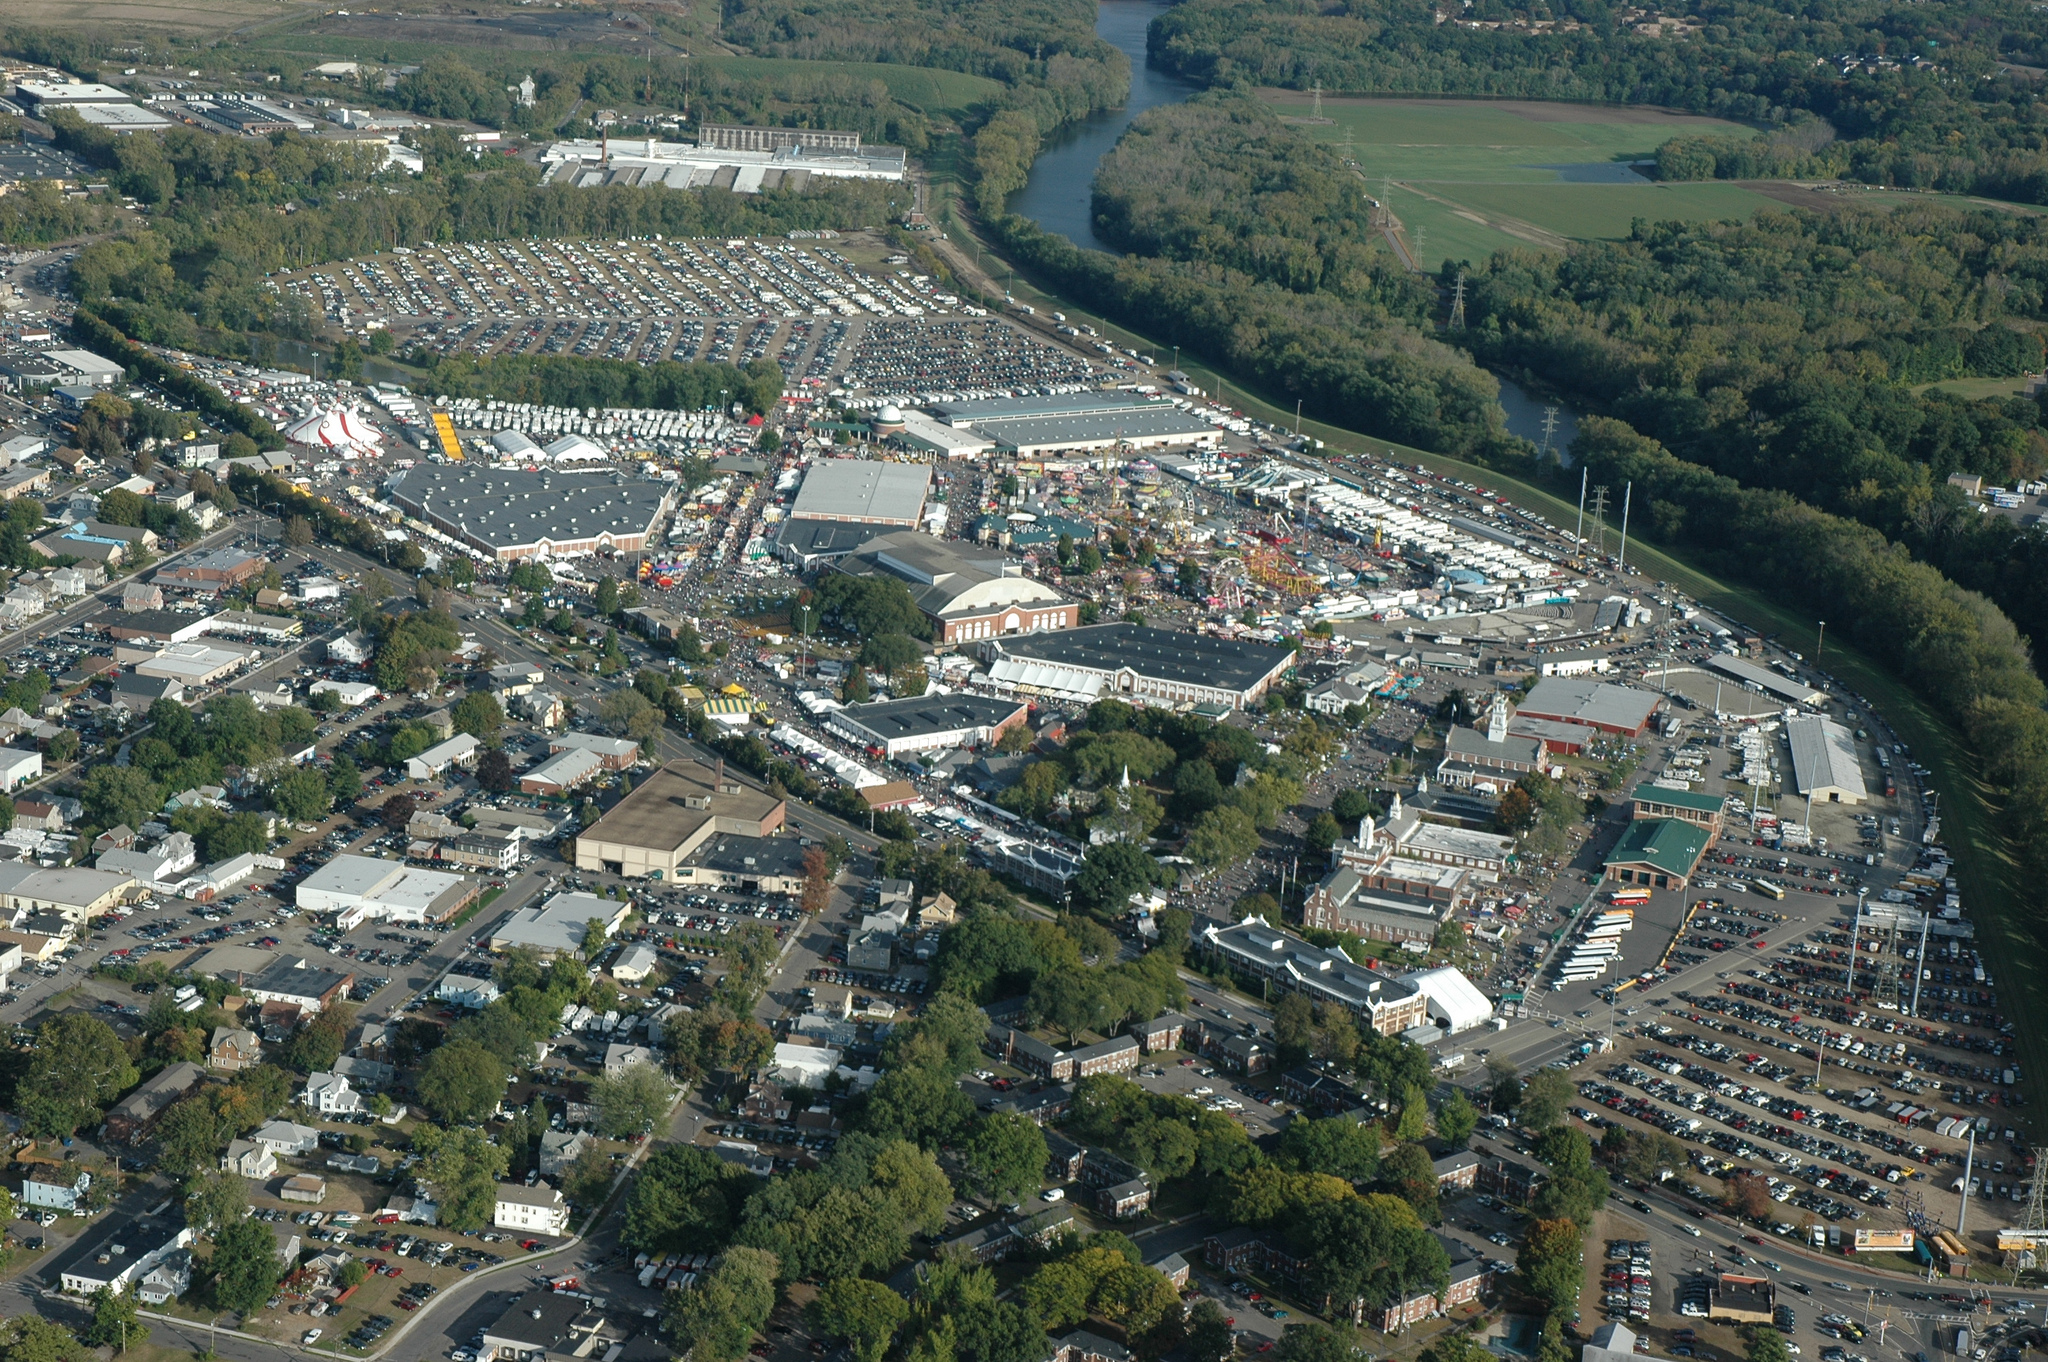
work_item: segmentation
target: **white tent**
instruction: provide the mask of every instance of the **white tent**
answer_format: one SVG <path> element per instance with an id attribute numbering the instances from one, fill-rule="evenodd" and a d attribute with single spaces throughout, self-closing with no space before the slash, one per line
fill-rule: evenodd
<path id="1" fill-rule="evenodd" d="M 1429 1015 L 1450 1035 L 1484 1025 L 1493 1015 L 1492 1003 L 1456 968 L 1442 967 L 1435 969 L 1413 972 L 1401 977 L 1403 981 L 1413 986 L 1425 995 Z"/>
<path id="2" fill-rule="evenodd" d="M 374 454 L 381 443 L 381 434 L 359 418 L 350 409 L 338 406 L 308 416 L 290 426 L 285 433 L 288 445 L 296 450 L 344 455 Z"/>

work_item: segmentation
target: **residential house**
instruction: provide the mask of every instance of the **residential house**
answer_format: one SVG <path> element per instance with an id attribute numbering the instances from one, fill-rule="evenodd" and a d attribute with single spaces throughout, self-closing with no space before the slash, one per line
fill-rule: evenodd
<path id="1" fill-rule="evenodd" d="M 136 1297 L 144 1306 L 161 1307 L 181 1296 L 191 1287 L 193 1256 L 189 1248 L 180 1247 L 167 1252 L 145 1271 L 134 1287 Z"/>
<path id="2" fill-rule="evenodd" d="M 251 1138 L 278 1156 L 296 1156 L 313 1152 L 319 1145 L 319 1132 L 317 1128 L 279 1119 L 268 1123 L 254 1132 Z"/>
<path id="3" fill-rule="evenodd" d="M 238 1139 L 230 1142 L 220 1161 L 220 1170 L 231 1172 L 250 1180 L 263 1180 L 274 1176 L 278 1169 L 276 1154 L 271 1148 L 254 1140 Z"/>
<path id="4" fill-rule="evenodd" d="M 165 1068 L 107 1112 L 104 1125 L 107 1139 L 115 1143 L 133 1144 L 143 1139 L 166 1110 L 176 1101 L 201 1082 L 205 1072 L 198 1064 L 179 1062 Z"/>
<path id="5" fill-rule="evenodd" d="M 305 1088 L 299 1100 L 300 1105 L 326 1116 L 347 1115 L 363 1110 L 361 1095 L 352 1088 L 347 1078 L 338 1073 L 323 1071 L 310 1074 Z"/>
<path id="6" fill-rule="evenodd" d="M 545 1184 L 530 1186 L 502 1183 L 497 1188 L 493 1219 L 494 1228 L 544 1234 L 559 1237 L 567 1234 L 569 1209 L 560 1190 Z"/>
<path id="7" fill-rule="evenodd" d="M 1100 1189 L 1096 1195 L 1097 1209 L 1104 1214 L 1117 1218 L 1126 1218 L 1141 1214 L 1150 1207 L 1153 1192 L 1152 1184 L 1145 1178 L 1140 1176 Z"/>
<path id="8" fill-rule="evenodd" d="M 263 1059 L 260 1039 L 252 1032 L 241 1028 L 219 1027 L 214 1032 L 209 1043 L 208 1060 L 210 1067 L 229 1072 L 237 1072 L 262 1063 Z"/>
<path id="9" fill-rule="evenodd" d="M 589 1146 L 588 1132 L 579 1131 L 550 1131 L 543 1133 L 539 1147 L 538 1168 L 543 1177 L 561 1178 Z"/>
<path id="10" fill-rule="evenodd" d="M 25 1206 L 67 1214 L 82 1214 L 93 1179 L 90 1172 L 73 1164 L 48 1166 L 37 1165 L 23 1178 L 21 1200 Z"/>
<path id="11" fill-rule="evenodd" d="M 658 1056 L 648 1047 L 614 1042 L 606 1044 L 603 1062 L 605 1073 L 609 1076 L 616 1076 L 635 1064 L 657 1064 Z"/>

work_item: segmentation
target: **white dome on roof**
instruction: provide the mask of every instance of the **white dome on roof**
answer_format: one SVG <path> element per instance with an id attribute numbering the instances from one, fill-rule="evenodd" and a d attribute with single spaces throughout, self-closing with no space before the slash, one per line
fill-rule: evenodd
<path id="1" fill-rule="evenodd" d="M 894 404 L 884 404 L 878 414 L 878 420 L 885 424 L 897 424 L 903 421 L 903 414 L 900 408 Z"/>

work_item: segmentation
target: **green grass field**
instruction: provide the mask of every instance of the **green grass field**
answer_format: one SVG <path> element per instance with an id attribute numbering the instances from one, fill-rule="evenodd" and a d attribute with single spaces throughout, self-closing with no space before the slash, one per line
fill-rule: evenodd
<path id="1" fill-rule="evenodd" d="M 1748 217 L 1771 200 L 1733 184 L 1588 183 L 1618 177 L 1625 162 L 1649 158 L 1663 141 L 1684 134 L 1750 135 L 1750 130 L 1726 121 L 1647 109 L 1489 101 L 1326 99 L 1322 102 L 1327 124 L 1298 124 L 1305 136 L 1350 151 L 1376 196 L 1384 194 L 1404 226 L 1420 263 L 1431 269 L 1445 259 L 1481 259 L 1496 250 L 1517 246 L 1560 247 L 1565 240 L 1625 236 L 1636 218 L 1698 220 Z M 1306 117 L 1310 100 L 1294 91 L 1269 91 L 1266 101 L 1285 117 Z"/>

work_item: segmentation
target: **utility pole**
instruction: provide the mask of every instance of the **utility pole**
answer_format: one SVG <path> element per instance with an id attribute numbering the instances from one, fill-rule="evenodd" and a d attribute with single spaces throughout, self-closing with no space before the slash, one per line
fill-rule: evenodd
<path id="1" fill-rule="evenodd" d="M 1630 502 L 1632 498 L 1632 479 L 1625 487 L 1625 492 L 1618 563 L 1621 571 L 1626 574 L 1626 548 Z"/>
<path id="2" fill-rule="evenodd" d="M 1956 1234 L 1959 1240 L 1963 1237 L 1964 1233 L 1974 1157 L 1975 1127 L 1973 1123 L 1970 1129 L 1965 1168 L 1962 1180 L 1962 1189 L 1959 1198 L 1959 1207 Z"/>
<path id="3" fill-rule="evenodd" d="M 1824 619 L 1819 621 L 1814 666 L 1819 671 L 1824 644 L 1826 623 Z"/>
<path id="4" fill-rule="evenodd" d="M 1582 467 L 1582 480 L 1581 491 L 1579 499 L 1577 527 L 1575 531 L 1575 540 L 1583 541 L 1583 528 L 1585 505 L 1587 490 L 1588 469 Z"/>
<path id="5" fill-rule="evenodd" d="M 1909 1014 L 1916 1019 L 1921 990 L 1921 984 L 1927 972 L 1925 964 L 1925 954 L 1929 930 L 1931 926 L 1931 911 L 1923 910 L 1923 926 L 1915 966 L 1915 982 Z M 2042 1160 L 2042 1164 L 2048 1167 L 2048 1160 Z"/>

